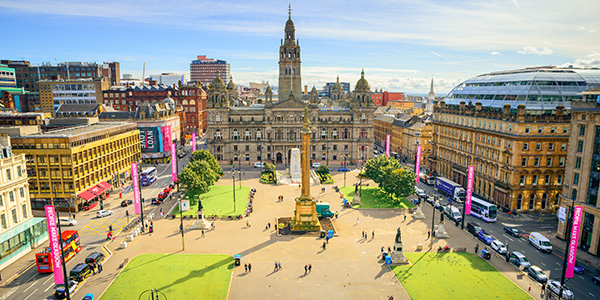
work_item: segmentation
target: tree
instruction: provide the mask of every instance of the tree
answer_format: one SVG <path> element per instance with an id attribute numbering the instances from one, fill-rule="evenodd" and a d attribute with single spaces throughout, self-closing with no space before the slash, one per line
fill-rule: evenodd
<path id="1" fill-rule="evenodd" d="M 386 178 L 392 170 L 395 170 L 401 167 L 400 163 L 395 159 L 383 155 L 372 159 L 366 162 L 364 169 L 364 175 L 368 178 L 372 179 L 376 183 L 378 183 L 381 187 L 381 184 Z"/>
<path id="2" fill-rule="evenodd" d="M 205 161 L 193 161 L 179 174 L 178 179 L 180 183 L 192 196 L 191 198 L 198 195 L 205 193 L 209 191 L 211 186 L 220 178 L 220 174 L 216 173 L 211 167 L 209 162 Z"/>
<path id="3" fill-rule="evenodd" d="M 414 194 L 415 190 L 416 180 L 416 175 L 413 171 L 408 168 L 401 167 L 397 169 L 385 168 L 386 172 L 385 176 L 383 180 L 380 184 L 380 188 L 386 193 L 394 196 L 398 200 L 408 196 Z"/>
<path id="4" fill-rule="evenodd" d="M 327 174 L 331 173 L 330 172 L 330 171 L 329 167 L 325 165 L 322 165 L 318 167 L 317 172 Z"/>
<path id="5" fill-rule="evenodd" d="M 274 164 L 270 163 L 264 163 L 264 167 L 263 168 L 265 172 L 274 172 L 276 168 L 276 166 Z"/>
<path id="6" fill-rule="evenodd" d="M 207 150 L 198 150 L 194 152 L 191 154 L 190 164 L 196 161 L 206 161 L 209 165 L 209 166 L 215 173 L 220 175 L 223 174 L 222 170 L 218 163 L 212 154 Z"/>

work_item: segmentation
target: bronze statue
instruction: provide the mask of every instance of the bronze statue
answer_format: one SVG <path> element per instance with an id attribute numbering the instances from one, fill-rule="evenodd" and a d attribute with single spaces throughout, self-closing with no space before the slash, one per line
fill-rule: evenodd
<path id="1" fill-rule="evenodd" d="M 395 243 L 402 243 L 401 238 L 401 229 L 402 228 L 398 227 L 395 241 L 397 242 Z"/>

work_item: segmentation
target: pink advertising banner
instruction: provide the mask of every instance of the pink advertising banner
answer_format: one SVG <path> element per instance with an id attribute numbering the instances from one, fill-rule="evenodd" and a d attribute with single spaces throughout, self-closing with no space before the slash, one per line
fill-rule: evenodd
<path id="1" fill-rule="evenodd" d="M 176 150 L 176 146 L 173 142 L 171 145 L 171 158 L 172 174 L 172 178 L 173 182 L 176 182 L 177 180 L 177 161 Z"/>
<path id="2" fill-rule="evenodd" d="M 46 205 L 45 208 L 48 230 L 50 245 L 51 256 L 54 273 L 54 280 L 55 284 L 64 284 L 63 270 L 61 256 L 61 244 L 56 221 L 57 219 L 54 207 L 51 205 Z"/>
<path id="3" fill-rule="evenodd" d="M 167 125 L 162 127 L 163 132 L 163 143 L 164 151 L 166 152 L 168 148 L 167 148 L 172 142 L 172 138 L 171 125 Z"/>
<path id="4" fill-rule="evenodd" d="M 472 191 L 473 187 L 474 173 L 474 166 L 469 166 L 468 171 L 467 191 L 466 192 L 465 213 L 466 214 L 470 214 L 471 210 Z"/>
<path id="5" fill-rule="evenodd" d="M 421 154 L 421 146 L 417 146 L 416 163 L 415 169 L 416 177 L 416 182 L 418 185 L 419 181 L 420 168 Z"/>
<path id="6" fill-rule="evenodd" d="M 567 266 L 565 278 L 573 278 L 574 272 L 574 268 L 576 260 L 577 247 L 579 234 L 580 229 L 583 210 L 581 206 L 575 207 L 573 218 L 573 222 L 570 240 L 567 259 Z"/>
<path id="7" fill-rule="evenodd" d="M 391 139 L 391 135 L 387 134 L 389 135 L 386 135 L 386 145 L 385 152 L 386 156 L 390 156 Z"/>
<path id="8" fill-rule="evenodd" d="M 138 168 L 137 163 L 133 162 L 131 165 L 132 182 L 133 188 L 134 202 L 135 214 L 141 214 L 141 205 L 139 187 Z"/>
<path id="9" fill-rule="evenodd" d="M 192 153 L 196 151 L 196 132 L 194 131 L 192 135 Z"/>

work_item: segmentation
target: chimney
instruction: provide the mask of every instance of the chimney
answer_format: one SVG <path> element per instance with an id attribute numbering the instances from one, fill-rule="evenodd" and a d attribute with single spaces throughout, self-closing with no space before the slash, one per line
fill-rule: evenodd
<path id="1" fill-rule="evenodd" d="M 524 121 L 525 113 L 525 105 L 523 104 L 519 104 L 517 108 L 517 121 Z"/>
<path id="2" fill-rule="evenodd" d="M 510 111 L 511 105 L 507 103 L 503 107 L 503 113 L 505 118 L 507 118 L 509 114 L 510 116 Z"/>
<path id="3" fill-rule="evenodd" d="M 558 105 L 560 106 L 557 106 L 556 110 L 556 114 L 557 118 L 561 119 L 564 115 L 564 106 L 562 105 Z"/>

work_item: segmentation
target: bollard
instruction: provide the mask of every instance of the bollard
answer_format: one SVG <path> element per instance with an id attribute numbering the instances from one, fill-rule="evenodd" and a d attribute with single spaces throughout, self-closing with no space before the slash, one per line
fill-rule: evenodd
<path id="1" fill-rule="evenodd" d="M 120 247 L 121 249 L 125 249 L 127 247 L 127 243 L 128 242 L 124 241 L 120 243 Z"/>
<path id="2" fill-rule="evenodd" d="M 129 242 L 133 241 L 133 236 L 131 235 L 127 235 L 126 239 L 128 243 Z"/>
<path id="3" fill-rule="evenodd" d="M 135 229 L 132 233 L 133 238 L 134 237 L 137 237 L 138 235 L 137 229 L 136 231 Z"/>

